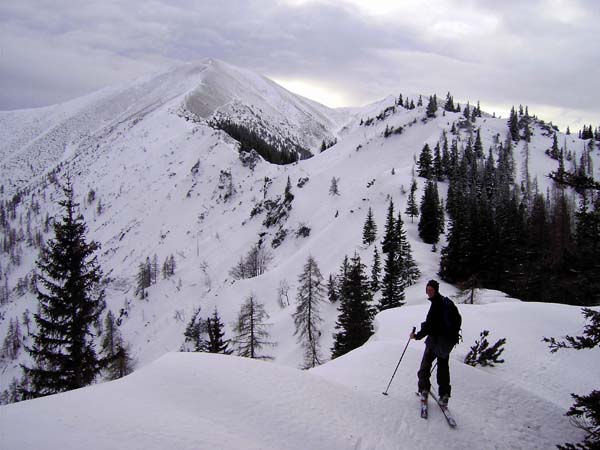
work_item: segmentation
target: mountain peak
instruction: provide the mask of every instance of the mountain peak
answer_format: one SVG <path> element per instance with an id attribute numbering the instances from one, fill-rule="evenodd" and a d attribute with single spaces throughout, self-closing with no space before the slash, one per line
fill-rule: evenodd
<path id="1" fill-rule="evenodd" d="M 0 114 L 0 176 L 5 182 L 5 189 L 15 191 L 24 187 L 37 177 L 51 171 L 58 163 L 67 161 L 78 153 L 97 146 L 115 132 L 122 132 L 123 127 L 132 126 L 151 113 L 170 114 L 174 110 L 187 110 L 200 120 L 208 121 L 215 117 L 243 125 L 271 142 L 285 142 L 311 151 L 318 148 L 324 140 L 332 141 L 335 131 L 348 115 L 291 93 L 264 76 L 211 57 L 194 62 L 180 64 L 162 72 L 143 77 L 131 83 L 104 89 L 66 103 L 40 109 L 4 112 Z"/>

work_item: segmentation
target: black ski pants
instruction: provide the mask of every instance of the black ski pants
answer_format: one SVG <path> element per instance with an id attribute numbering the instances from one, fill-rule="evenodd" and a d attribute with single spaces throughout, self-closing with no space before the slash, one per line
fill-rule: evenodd
<path id="1" fill-rule="evenodd" d="M 431 390 L 430 378 L 433 361 L 437 359 L 437 373 L 438 393 L 441 399 L 444 395 L 451 396 L 450 374 L 449 369 L 449 358 L 442 358 L 436 355 L 429 346 L 426 346 L 418 373 L 418 386 L 419 392 Z"/>

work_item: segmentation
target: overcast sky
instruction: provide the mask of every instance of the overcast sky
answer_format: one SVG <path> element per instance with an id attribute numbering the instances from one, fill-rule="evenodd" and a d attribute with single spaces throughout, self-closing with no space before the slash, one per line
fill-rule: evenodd
<path id="1" fill-rule="evenodd" d="M 186 0 L 8 0 L 0 3 L 0 110 L 36 107 L 62 102 L 109 85 L 133 79 L 180 63 L 211 56 L 264 74 L 292 90 L 331 106 L 358 106 L 398 93 L 443 96 L 450 90 L 456 101 L 480 101 L 483 110 L 505 115 L 512 105 L 528 105 L 531 113 L 575 132 L 584 124 L 600 125 L 600 0 Z"/>

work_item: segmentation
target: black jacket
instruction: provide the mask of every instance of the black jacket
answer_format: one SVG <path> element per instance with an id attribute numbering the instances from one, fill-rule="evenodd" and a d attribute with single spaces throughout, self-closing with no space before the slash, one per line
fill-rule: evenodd
<path id="1" fill-rule="evenodd" d="M 430 299 L 431 303 L 425 322 L 422 323 L 419 332 L 415 334 L 415 339 L 420 340 L 427 336 L 426 345 L 438 356 L 444 358 L 448 358 L 449 354 L 453 347 L 457 342 L 457 330 L 450 330 L 444 317 L 455 313 L 455 311 L 445 311 L 445 308 L 449 308 L 456 309 L 456 306 L 449 299 L 445 299 L 441 294 L 437 293 L 434 297 Z"/>

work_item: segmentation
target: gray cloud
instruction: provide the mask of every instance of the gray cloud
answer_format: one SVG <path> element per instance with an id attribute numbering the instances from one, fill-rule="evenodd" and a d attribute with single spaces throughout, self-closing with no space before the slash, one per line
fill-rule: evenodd
<path id="1" fill-rule="evenodd" d="M 0 110 L 39 106 L 61 101 L 180 62 L 212 56 L 278 78 L 307 78 L 343 90 L 350 101 L 361 103 L 400 93 L 444 94 L 449 90 L 457 97 L 497 105 L 526 104 L 548 110 L 568 109 L 584 123 L 600 124 L 600 95 L 594 87 L 600 73 L 600 47 L 595 26 L 600 16 L 598 3 L 594 1 L 537 0 L 533 2 L 509 1 L 501 2 L 463 0 L 431 2 L 431 9 L 424 12 L 421 2 L 405 2 L 393 5 L 389 14 L 374 15 L 353 1 L 313 1 L 292 5 L 286 2 L 261 0 L 198 1 L 92 2 L 25 0 L 0 5 Z M 548 118 L 560 124 L 564 116 Z"/>

